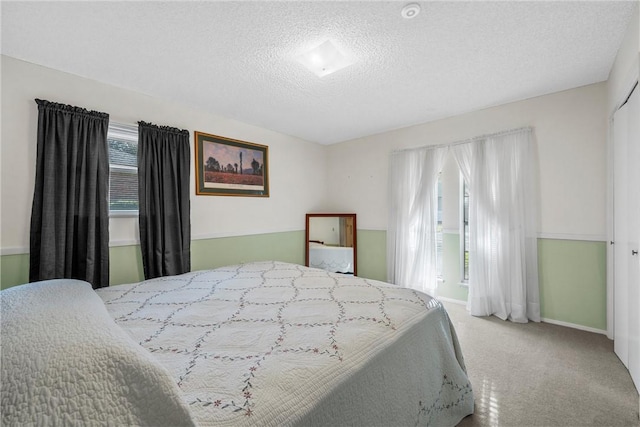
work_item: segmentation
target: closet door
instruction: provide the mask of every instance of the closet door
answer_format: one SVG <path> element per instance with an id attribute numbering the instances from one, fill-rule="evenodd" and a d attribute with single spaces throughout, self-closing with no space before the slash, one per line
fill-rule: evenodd
<path id="1" fill-rule="evenodd" d="M 640 90 L 636 87 L 626 103 L 614 114 L 613 124 L 614 136 L 614 270 L 614 351 L 629 370 L 637 389 L 640 388 L 640 213 Z"/>
<path id="2" fill-rule="evenodd" d="M 629 221 L 628 196 L 630 184 L 628 178 L 628 102 L 616 112 L 613 119 L 614 132 L 614 158 L 613 167 L 614 203 L 614 337 L 614 350 L 624 365 L 628 367 L 629 345 L 629 259 Z"/>
<path id="3" fill-rule="evenodd" d="M 629 262 L 629 285 L 628 289 L 629 297 L 628 305 L 629 317 L 629 361 L 628 367 L 637 389 L 640 389 L 640 90 L 637 86 L 627 103 L 628 111 L 628 134 L 627 138 L 629 161 L 628 167 L 629 179 L 628 185 L 629 191 L 629 253 L 631 254 Z"/>

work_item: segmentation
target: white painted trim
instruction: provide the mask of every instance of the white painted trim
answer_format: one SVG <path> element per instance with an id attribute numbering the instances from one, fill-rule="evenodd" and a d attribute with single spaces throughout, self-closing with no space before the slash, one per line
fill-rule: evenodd
<path id="1" fill-rule="evenodd" d="M 209 233 L 196 235 L 192 235 L 191 240 L 203 240 L 220 238 L 233 237 L 253 236 L 258 235 L 271 234 L 291 232 L 295 232 L 299 231 L 304 232 L 304 228 L 301 229 L 297 228 L 287 228 L 283 229 L 277 229 L 267 230 L 255 232 L 227 232 Z"/>
<path id="2" fill-rule="evenodd" d="M 439 296 L 435 299 L 442 301 L 460 305 L 466 306 L 467 302 L 462 300 L 460 300 L 444 297 L 439 297 Z"/>
<path id="3" fill-rule="evenodd" d="M 609 241 L 606 234 L 584 234 L 562 233 L 552 233 L 540 232 L 536 235 L 539 239 L 562 240 L 586 241 L 603 242 Z M 387 229 L 374 227 L 359 227 L 358 230 L 367 231 L 380 231 L 387 232 Z M 460 234 L 458 229 L 443 229 L 443 234 Z"/>
<path id="4" fill-rule="evenodd" d="M 362 227 L 359 223 L 358 226 L 358 230 L 371 231 L 380 231 L 387 232 L 387 228 L 381 227 Z"/>
<path id="5" fill-rule="evenodd" d="M 588 234 L 576 234 L 554 233 L 538 233 L 538 239 L 562 240 L 585 241 L 603 242 L 607 242 L 607 235 L 595 234 L 594 235 Z"/>
<path id="6" fill-rule="evenodd" d="M 4 256 L 7 255 L 11 255 L 28 254 L 29 252 L 29 248 L 21 247 L 9 247 L 7 248 L 1 248 L 0 251 L 0 255 Z"/>
<path id="7" fill-rule="evenodd" d="M 606 234 L 583 234 L 561 233 L 551 233 L 541 232 L 536 235 L 539 239 L 562 240 L 586 241 L 603 242 L 608 241 Z M 443 234 L 460 234 L 458 229 L 443 229 Z M 368 231 L 387 231 L 386 229 L 370 228 L 359 228 L 359 230 Z"/>
<path id="8" fill-rule="evenodd" d="M 18 255 L 29 254 L 30 250 L 28 247 L 10 247 L 6 248 L 0 248 L 0 256 L 11 255 Z M 115 241 L 109 241 L 109 247 L 135 246 L 141 243 L 137 240 L 119 240 Z"/>
<path id="9" fill-rule="evenodd" d="M 255 236 L 267 234 L 271 234 L 301 231 L 299 232 L 304 232 L 304 230 L 291 228 L 289 229 L 281 229 L 266 231 L 242 233 L 235 233 L 229 232 L 204 234 L 192 236 L 191 241 L 204 240 L 229 237 L 234 237 Z M 0 248 L 0 256 L 10 255 L 25 254 L 29 253 L 29 247 L 8 247 L 6 248 Z M 113 240 L 109 242 L 109 247 L 135 246 L 140 244 L 139 239 L 126 239 L 124 240 Z"/>
<path id="10" fill-rule="evenodd" d="M 303 231 L 303 229 L 291 228 L 276 229 L 253 232 L 223 232 L 192 235 L 191 241 L 231 237 L 239 237 L 290 232 Z M 572 240 L 579 241 L 608 241 L 605 235 L 589 235 L 540 233 L 537 238 L 546 239 Z M 0 248 L 0 255 L 26 254 L 30 252 L 28 247 L 8 247 L 6 248 Z M 111 247 L 139 245 L 139 239 L 127 239 L 123 240 L 110 241 L 109 246 Z M 447 230 L 442 231 L 446 233 L 457 234 L 457 231 Z M 359 229 L 363 231 L 387 231 L 385 230 L 363 229 Z"/>
<path id="11" fill-rule="evenodd" d="M 545 323 L 548 323 L 571 328 L 585 331 L 600 334 L 607 335 L 607 331 L 605 330 L 589 327 L 577 324 L 566 322 L 556 320 L 547 318 L 542 318 L 541 321 Z"/>
<path id="12" fill-rule="evenodd" d="M 222 232 L 193 235 L 191 241 L 231 237 L 239 237 L 300 231 L 304 231 L 303 229 L 289 228 L 283 229 L 275 229 L 256 232 Z M 605 242 L 609 240 L 604 235 L 589 235 L 540 233 L 537 238 L 546 239 L 553 239 L 564 240 Z M 29 254 L 29 247 L 8 247 L 6 248 L 0 248 L 0 256 L 22 254 Z M 109 247 L 131 246 L 140 244 L 139 239 L 127 239 L 125 240 L 109 241 Z M 442 230 L 446 233 L 457 234 L 457 230 Z M 385 231 L 387 230 L 366 229 L 362 228 L 361 231 Z"/>
<path id="13" fill-rule="evenodd" d="M 136 220 L 139 216 L 139 211 L 137 210 L 133 211 L 111 210 L 109 212 L 109 218 L 136 218 Z"/>
<path id="14" fill-rule="evenodd" d="M 128 239 L 124 240 L 114 240 L 109 242 L 109 247 L 135 246 L 140 244 L 140 243 L 139 239 Z"/>
<path id="15" fill-rule="evenodd" d="M 210 233 L 195 235 L 191 235 L 191 241 L 205 240 L 212 239 L 234 237 L 256 236 L 260 235 L 281 233 L 299 231 L 304 232 L 304 230 L 296 229 L 290 228 L 292 229 L 280 229 L 255 232 L 230 232 Z M 130 240 L 110 241 L 109 245 L 110 247 L 123 246 L 139 245 L 140 243 L 139 239 L 134 239 Z"/>

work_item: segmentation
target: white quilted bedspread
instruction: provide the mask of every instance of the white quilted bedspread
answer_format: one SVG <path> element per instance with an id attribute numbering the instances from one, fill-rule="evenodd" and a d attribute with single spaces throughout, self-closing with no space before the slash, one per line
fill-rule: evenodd
<path id="1" fill-rule="evenodd" d="M 182 400 L 176 384 L 163 367 L 116 325 L 107 312 L 102 301 L 88 283 L 74 280 L 51 280 L 14 287 L 1 292 L 1 409 L 3 426 L 46 425 L 73 426 L 111 425 L 115 426 L 134 425 L 164 426 L 193 425 L 188 408 Z"/>
<path id="2" fill-rule="evenodd" d="M 260 262 L 226 267 L 97 290 L 116 322 L 168 369 L 182 393 L 197 424 L 227 426 L 274 425 L 454 425 L 464 416 L 473 412 L 473 395 L 455 334 L 444 309 L 438 301 L 416 291 L 381 282 L 278 262 Z"/>

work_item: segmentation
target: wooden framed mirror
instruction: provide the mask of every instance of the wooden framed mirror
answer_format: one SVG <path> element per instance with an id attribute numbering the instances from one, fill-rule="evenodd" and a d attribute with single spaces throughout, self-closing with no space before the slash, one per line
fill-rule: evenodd
<path id="1" fill-rule="evenodd" d="M 356 214 L 334 213 L 311 213 L 306 215 L 305 251 L 305 266 L 318 268 L 337 273 L 357 275 L 357 257 Z"/>

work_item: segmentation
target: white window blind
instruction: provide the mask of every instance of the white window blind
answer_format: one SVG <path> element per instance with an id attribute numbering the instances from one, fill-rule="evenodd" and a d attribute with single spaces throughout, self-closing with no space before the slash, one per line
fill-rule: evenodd
<path id="1" fill-rule="evenodd" d="M 109 203 L 110 215 L 136 215 L 138 211 L 138 172 L 137 161 L 138 139 L 138 129 L 136 125 L 131 125 L 115 123 L 110 123 L 107 137 L 110 169 L 109 174 Z"/>

